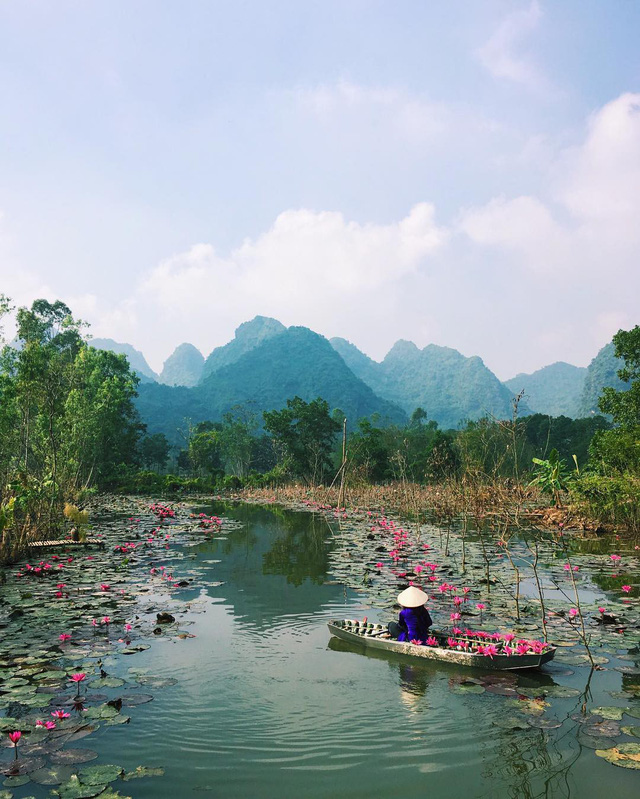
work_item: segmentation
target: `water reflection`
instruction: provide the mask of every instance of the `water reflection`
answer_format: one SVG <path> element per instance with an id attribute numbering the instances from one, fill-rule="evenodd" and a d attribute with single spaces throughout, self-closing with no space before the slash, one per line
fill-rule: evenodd
<path id="1" fill-rule="evenodd" d="M 325 519 L 312 514 L 284 512 L 280 509 L 246 505 L 235 507 L 215 505 L 201 509 L 206 513 L 216 515 L 223 514 L 240 524 L 226 535 L 204 541 L 194 549 L 199 561 L 204 564 L 207 593 L 231 606 L 235 621 L 246 627 L 262 629 L 297 623 L 288 616 L 294 613 L 296 617 L 313 614 L 329 601 L 344 598 L 343 586 L 325 586 L 331 547 L 331 529 Z M 207 561 L 213 561 L 207 568 Z"/>

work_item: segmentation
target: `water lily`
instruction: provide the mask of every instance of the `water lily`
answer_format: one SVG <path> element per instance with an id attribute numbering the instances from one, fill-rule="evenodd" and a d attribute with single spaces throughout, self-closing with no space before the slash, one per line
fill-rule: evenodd
<path id="1" fill-rule="evenodd" d="M 620 561 L 622 557 L 616 554 L 612 554 L 611 556 L 610 554 L 610 559 L 614 562 Z"/>
<path id="2" fill-rule="evenodd" d="M 76 683 L 77 687 L 77 692 L 76 697 L 79 697 L 80 693 L 80 685 L 86 678 L 86 673 L 75 673 L 70 676 L 70 680 Z"/>
<path id="3" fill-rule="evenodd" d="M 57 710 L 52 712 L 51 711 L 51 716 L 60 720 L 67 719 L 65 718 L 70 718 L 70 714 L 62 710 Z"/>
<path id="4" fill-rule="evenodd" d="M 598 611 L 602 614 L 604 614 L 606 612 L 604 607 L 598 607 Z"/>
<path id="5" fill-rule="evenodd" d="M 14 745 L 15 759 L 17 759 L 18 755 L 18 750 L 17 746 L 22 734 L 21 735 L 21 731 L 15 731 L 8 733 L 9 738 Z"/>
<path id="6" fill-rule="evenodd" d="M 578 615 L 578 610 L 575 608 L 571 608 L 569 611 L 569 616 L 573 618 L 574 617 Z"/>
<path id="7" fill-rule="evenodd" d="M 623 585 L 621 588 L 622 591 L 626 593 L 629 593 L 631 590 L 631 586 L 629 585 Z"/>
<path id="8" fill-rule="evenodd" d="M 425 644 L 425 645 L 430 646 L 438 646 L 438 641 L 436 637 L 431 636 L 426 639 Z"/>
<path id="9" fill-rule="evenodd" d="M 65 643 L 70 640 L 71 640 L 71 634 L 67 633 L 63 633 L 59 635 L 59 639 L 61 643 Z"/>

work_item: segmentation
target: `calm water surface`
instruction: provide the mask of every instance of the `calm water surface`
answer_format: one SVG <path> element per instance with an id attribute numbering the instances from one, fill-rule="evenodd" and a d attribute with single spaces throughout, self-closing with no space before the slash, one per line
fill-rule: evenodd
<path id="1" fill-rule="evenodd" d="M 326 621 L 334 617 L 380 617 L 360 604 L 359 595 L 332 581 L 328 563 L 332 534 L 326 520 L 320 516 L 245 506 L 234 509 L 208 508 L 243 522 L 225 538 L 198 543 L 177 571 L 191 571 L 196 588 L 180 592 L 176 611 L 191 602 L 191 609 L 177 616 L 181 627 L 197 637 L 181 641 L 155 640 L 148 651 L 122 661 L 123 674 L 129 666 L 179 680 L 177 685 L 154 693 L 154 702 L 134 709 L 130 726 L 100 729 L 91 745 L 99 749 L 102 762 L 165 767 L 165 777 L 113 786 L 134 797 L 344 797 L 597 797 L 613 794 L 621 799 L 640 795 L 640 774 L 611 766 L 577 743 L 578 723 L 569 719 L 557 730 L 506 731 L 492 724 L 498 718 L 515 715 L 503 696 L 452 694 L 450 686 L 461 670 L 390 656 L 367 656 L 329 639 Z M 583 689 L 588 669 L 568 676 L 553 671 L 521 678 L 521 685 L 560 683 Z M 595 675 L 594 704 L 611 705 L 607 690 L 619 690 L 621 674 L 610 670 Z M 549 714 L 561 720 L 580 710 L 581 699 L 555 699 Z"/>

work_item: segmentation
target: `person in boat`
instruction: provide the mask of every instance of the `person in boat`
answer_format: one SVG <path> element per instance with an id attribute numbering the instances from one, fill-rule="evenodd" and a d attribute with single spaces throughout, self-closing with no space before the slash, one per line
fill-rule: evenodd
<path id="1" fill-rule="evenodd" d="M 433 623 L 430 614 L 425 605 L 429 598 L 427 594 L 415 586 L 410 586 L 398 595 L 397 601 L 401 606 L 398 622 L 389 622 L 388 629 L 391 637 L 403 642 L 409 642 L 413 640 L 419 640 L 423 641 L 429 636 L 429 628 Z"/>

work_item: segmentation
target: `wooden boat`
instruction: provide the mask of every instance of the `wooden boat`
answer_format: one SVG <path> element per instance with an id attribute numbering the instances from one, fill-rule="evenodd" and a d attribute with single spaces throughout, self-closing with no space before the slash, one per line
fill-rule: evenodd
<path id="1" fill-rule="evenodd" d="M 436 631 L 430 634 L 438 640 L 439 645 L 430 646 L 399 641 L 385 636 L 387 628 L 379 624 L 362 624 L 348 620 L 332 620 L 328 625 L 330 633 L 341 640 L 360 645 L 367 649 L 383 650 L 409 656 L 441 661 L 475 668 L 495 670 L 514 670 L 538 668 L 554 658 L 556 648 L 547 644 L 541 653 L 529 652 L 522 654 L 501 654 L 502 646 L 498 646 L 498 653 L 490 656 L 470 651 L 449 648 L 446 644 L 447 636 Z M 458 636 L 456 640 L 468 640 L 471 647 L 479 641 Z"/>

